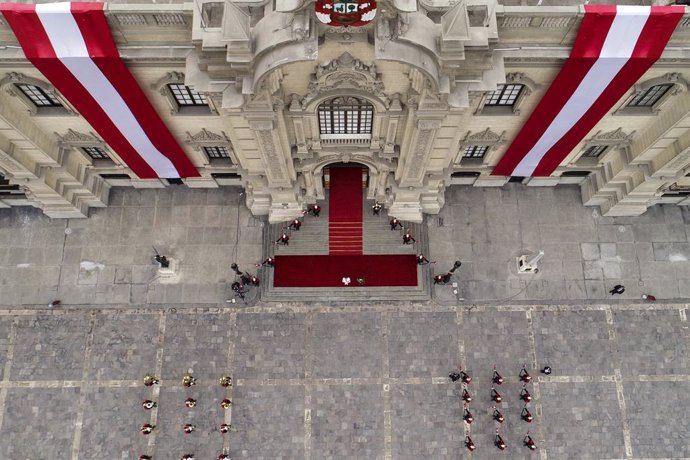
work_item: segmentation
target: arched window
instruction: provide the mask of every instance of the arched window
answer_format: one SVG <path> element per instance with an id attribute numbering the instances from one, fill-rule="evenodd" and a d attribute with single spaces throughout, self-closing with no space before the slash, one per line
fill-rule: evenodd
<path id="1" fill-rule="evenodd" d="M 366 100 L 354 97 L 337 97 L 322 103 L 318 108 L 319 126 L 322 137 L 326 138 L 330 135 L 334 135 L 348 137 L 355 137 L 358 135 L 365 135 L 369 137 L 372 131 L 372 127 L 374 110 L 373 105 Z"/>

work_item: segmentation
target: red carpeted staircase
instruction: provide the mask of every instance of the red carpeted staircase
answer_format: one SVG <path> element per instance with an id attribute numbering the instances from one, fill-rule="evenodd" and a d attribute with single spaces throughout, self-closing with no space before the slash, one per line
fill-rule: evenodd
<path id="1" fill-rule="evenodd" d="M 362 207 L 363 203 L 362 174 L 361 168 L 354 167 L 350 168 L 330 168 L 329 217 L 329 255 L 362 255 L 363 240 L 362 235 Z"/>

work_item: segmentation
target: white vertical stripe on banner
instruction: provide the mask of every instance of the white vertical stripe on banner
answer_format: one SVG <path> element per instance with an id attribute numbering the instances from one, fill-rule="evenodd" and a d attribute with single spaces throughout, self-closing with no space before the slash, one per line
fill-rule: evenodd
<path id="1" fill-rule="evenodd" d="M 154 146 L 121 96 L 91 59 L 83 37 L 70 9 L 70 3 L 36 4 L 36 11 L 58 58 L 91 95 L 131 145 L 156 173 L 160 177 L 165 178 L 180 177 L 173 163 Z"/>
<path id="2" fill-rule="evenodd" d="M 543 157 L 582 117 L 592 106 L 631 57 L 644 26 L 651 12 L 651 7 L 617 6 L 616 16 L 610 28 L 598 58 L 578 87 L 532 149 L 527 153 L 516 167 L 512 175 L 517 176 L 531 176 Z"/>

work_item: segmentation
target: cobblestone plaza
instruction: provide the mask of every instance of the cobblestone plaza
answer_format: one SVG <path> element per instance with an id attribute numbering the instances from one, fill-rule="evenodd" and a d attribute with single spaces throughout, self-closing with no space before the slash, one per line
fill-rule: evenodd
<path id="1" fill-rule="evenodd" d="M 687 319 L 687 209 L 658 206 L 641 218 L 602 219 L 571 200 L 574 189 L 535 190 L 519 186 L 498 191 L 462 190 L 448 196 L 448 207 L 429 224 L 430 258 L 445 268 L 456 258 L 464 261 L 456 277 L 465 301 L 451 301 L 440 286 L 430 302 L 226 303 L 231 260 L 245 267 L 261 259 L 260 226 L 238 202 L 236 191 L 116 191 L 111 207 L 95 211 L 88 220 L 49 220 L 30 210 L 0 210 L 0 455 L 9 459 L 135 459 L 142 453 L 157 459 L 177 459 L 190 452 L 198 459 L 215 459 L 223 451 L 235 459 L 446 459 L 469 458 L 609 459 L 690 458 L 687 409 L 690 405 L 690 337 Z M 547 251 L 540 274 L 518 279 L 505 267 L 514 263 L 512 251 L 525 247 Z M 182 259 L 180 283 L 165 285 L 156 283 L 151 246 Z M 447 379 L 450 371 L 464 369 L 474 377 L 469 386 L 473 424 L 463 423 L 462 386 Z M 535 419 L 530 425 L 522 420 L 518 373 L 524 363 L 534 378 L 526 387 L 533 397 L 528 406 Z M 499 387 L 504 424 L 492 420 L 491 377 L 495 365 L 506 381 Z M 626 293 L 613 299 L 606 291 L 617 281 L 626 285 Z M 161 377 L 160 385 L 145 387 L 141 381 L 146 372 Z M 528 429 L 539 448 L 534 453 L 521 445 Z M 493 444 L 496 426 L 509 448 L 502 453 Z M 198 378 L 198 385 L 185 389 L 181 377 L 188 372 Z M 232 375 L 235 384 L 227 390 L 218 384 L 219 376 Z M 468 433 L 478 447 L 470 456 L 463 443 Z M 641 303 L 639 292 L 655 293 L 657 303 Z M 140 404 L 147 398 L 158 402 L 158 407 L 146 412 Z M 156 426 L 148 437 L 138 431 L 145 422 Z M 63 300 L 59 309 L 45 307 L 54 297 Z M 218 430 L 221 423 L 231 423 L 232 431 L 223 435 Z M 187 396 L 199 402 L 192 410 L 183 405 Z M 198 426 L 192 434 L 182 433 L 186 422 Z M 219 401 L 230 397 L 233 407 L 224 411 Z M 551 375 L 538 374 L 544 364 L 554 367 Z M 512 218 L 517 232 L 501 232 Z M 544 214 L 533 214 L 537 201 Z"/>

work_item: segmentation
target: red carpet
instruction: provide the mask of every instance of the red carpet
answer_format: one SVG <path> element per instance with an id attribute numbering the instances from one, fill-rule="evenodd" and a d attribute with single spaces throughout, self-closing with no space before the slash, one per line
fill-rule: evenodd
<path id="1" fill-rule="evenodd" d="M 413 253 L 404 255 L 325 256 L 275 256 L 274 287 L 345 287 L 342 283 L 342 277 L 351 277 L 351 284 L 347 287 L 358 287 L 356 278 L 361 276 L 365 278 L 365 286 L 417 286 L 417 268 L 416 257 Z"/>
<path id="2" fill-rule="evenodd" d="M 358 167 L 350 168 L 330 168 L 329 217 L 329 254 L 334 255 L 362 255 L 362 212 L 363 202 L 362 179 L 362 170 Z"/>

